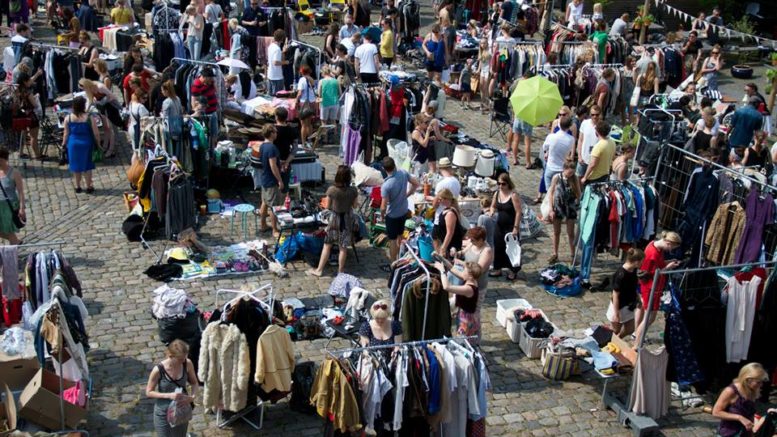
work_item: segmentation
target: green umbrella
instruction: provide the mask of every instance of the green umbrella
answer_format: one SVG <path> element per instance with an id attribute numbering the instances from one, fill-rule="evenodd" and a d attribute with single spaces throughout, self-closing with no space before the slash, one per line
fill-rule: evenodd
<path id="1" fill-rule="evenodd" d="M 555 119 L 560 108 L 563 104 L 557 85 L 540 76 L 535 76 L 531 78 L 522 80 L 517 85 L 510 97 L 510 101 L 512 106 L 514 115 L 518 118 L 533 126 L 545 124 Z"/>

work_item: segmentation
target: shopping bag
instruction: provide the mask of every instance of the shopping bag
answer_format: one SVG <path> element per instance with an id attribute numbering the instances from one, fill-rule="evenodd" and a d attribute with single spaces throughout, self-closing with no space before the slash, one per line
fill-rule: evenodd
<path id="1" fill-rule="evenodd" d="M 631 107 L 637 107 L 639 103 L 639 99 L 641 92 L 641 88 L 640 86 L 636 86 L 633 91 L 632 96 L 630 96 L 630 103 L 629 103 Z"/>
<path id="2" fill-rule="evenodd" d="M 508 233 L 505 237 L 506 249 L 506 253 L 510 260 L 512 267 L 521 267 L 521 248 L 519 240 L 512 233 Z"/>
<path id="3" fill-rule="evenodd" d="M 192 404 L 188 402 L 177 402 L 173 399 L 169 405 L 166 413 L 168 424 L 172 427 L 183 425 L 191 421 L 193 414 Z M 183 392 L 180 388 L 175 391 L 178 392 Z"/>
<path id="4" fill-rule="evenodd" d="M 550 342 L 542 351 L 541 356 L 541 362 L 543 366 L 542 371 L 542 375 L 547 378 L 553 380 L 565 380 L 572 376 L 580 373 L 579 364 L 575 356 L 574 349 L 568 348 L 560 348 L 556 349 Z"/>

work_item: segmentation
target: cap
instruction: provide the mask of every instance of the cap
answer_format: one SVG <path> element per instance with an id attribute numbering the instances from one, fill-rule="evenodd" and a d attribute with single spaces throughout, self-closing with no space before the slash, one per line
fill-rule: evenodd
<path id="1" fill-rule="evenodd" d="M 389 81 L 391 85 L 391 86 L 395 86 L 399 85 L 400 81 L 399 77 L 396 75 L 393 74 L 389 76 Z"/>

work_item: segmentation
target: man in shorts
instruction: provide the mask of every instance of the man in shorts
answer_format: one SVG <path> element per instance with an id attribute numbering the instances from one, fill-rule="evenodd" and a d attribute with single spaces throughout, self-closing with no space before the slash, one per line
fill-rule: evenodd
<path id="1" fill-rule="evenodd" d="M 260 146 L 259 151 L 262 167 L 262 171 L 260 179 L 261 193 L 260 222 L 260 232 L 267 232 L 267 227 L 266 220 L 268 213 L 272 216 L 271 224 L 274 235 L 279 233 L 276 215 L 272 212 L 272 207 L 281 205 L 283 201 L 282 192 L 284 189 L 284 184 L 281 176 L 280 153 L 274 142 L 277 136 L 277 131 L 275 126 L 269 124 L 264 126 L 262 133 L 266 141 Z"/>
<path id="2" fill-rule="evenodd" d="M 418 180 L 403 170 L 397 168 L 394 160 L 390 157 L 386 157 L 381 161 L 388 176 L 381 187 L 381 214 L 384 218 L 387 236 L 390 241 L 389 252 L 389 258 L 391 262 L 397 259 L 400 246 L 400 239 L 403 233 L 405 221 L 409 211 L 407 198 L 414 193 L 420 186 Z"/>

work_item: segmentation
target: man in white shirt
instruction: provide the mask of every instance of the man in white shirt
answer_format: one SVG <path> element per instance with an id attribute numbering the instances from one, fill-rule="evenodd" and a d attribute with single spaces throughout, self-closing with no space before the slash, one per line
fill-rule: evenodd
<path id="1" fill-rule="evenodd" d="M 598 141 L 595 128 L 596 123 L 603 119 L 601 109 L 598 105 L 594 105 L 590 108 L 589 115 L 591 117 L 583 121 L 580 126 L 577 148 L 578 160 L 576 172 L 579 177 L 582 177 L 586 172 L 588 164 L 590 160 L 590 153 L 593 147 Z"/>
<path id="2" fill-rule="evenodd" d="M 613 37 L 625 37 L 627 33 L 629 14 L 625 12 L 623 15 L 615 20 L 610 30 L 609 35 Z"/>
<path id="3" fill-rule="evenodd" d="M 544 175 L 545 185 L 549 190 L 553 176 L 561 172 L 563 168 L 565 161 L 571 156 L 574 144 L 574 138 L 570 131 L 572 121 L 570 117 L 562 117 L 559 122 L 559 130 L 548 135 L 542 147 L 545 158 L 545 168 Z"/>
<path id="4" fill-rule="evenodd" d="M 283 65 L 287 65 L 289 61 L 283 59 L 283 51 L 281 47 L 284 43 L 286 39 L 285 31 L 279 29 L 274 32 L 273 37 L 274 41 L 269 45 L 267 50 L 268 66 L 267 76 L 268 80 L 268 90 L 270 95 L 274 97 L 277 92 L 285 90 L 283 71 Z"/>
<path id="5" fill-rule="evenodd" d="M 377 48 L 373 42 L 370 33 L 363 36 L 365 42 L 355 49 L 354 54 L 355 70 L 362 83 L 370 84 L 379 83 L 379 79 L 378 74 L 380 62 Z"/>
<path id="6" fill-rule="evenodd" d="M 14 64 L 11 69 L 21 61 L 22 55 L 22 48 L 25 43 L 31 38 L 31 29 L 27 24 L 21 23 L 16 26 L 16 33 L 11 39 L 11 45 L 14 55 Z"/>

